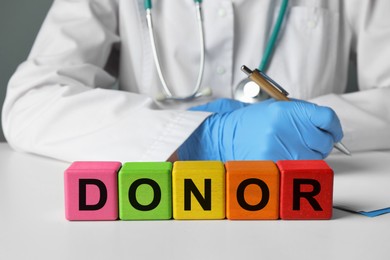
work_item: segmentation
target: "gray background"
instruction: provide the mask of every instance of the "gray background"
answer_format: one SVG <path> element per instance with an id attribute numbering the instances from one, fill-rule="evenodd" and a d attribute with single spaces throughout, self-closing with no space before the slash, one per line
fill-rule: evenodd
<path id="1" fill-rule="evenodd" d="M 18 65 L 25 60 L 32 46 L 34 40 L 41 25 L 52 2 L 52 0 L 0 0 L 0 101 L 1 111 L 5 95 L 8 81 Z M 5 141 L 2 128 L 0 130 L 0 141 Z"/>

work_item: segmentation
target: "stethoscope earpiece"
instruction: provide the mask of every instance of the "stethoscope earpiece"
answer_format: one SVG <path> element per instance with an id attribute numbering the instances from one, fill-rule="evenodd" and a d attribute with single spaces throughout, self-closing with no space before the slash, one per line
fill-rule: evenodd
<path id="1" fill-rule="evenodd" d="M 197 93 L 199 93 L 199 97 L 211 96 L 212 94 L 212 89 L 208 87 L 205 88 L 204 88 L 199 92 Z"/>
<path id="2" fill-rule="evenodd" d="M 167 97 L 164 93 L 160 92 L 153 98 L 157 101 L 160 102 L 166 101 L 167 99 Z"/>

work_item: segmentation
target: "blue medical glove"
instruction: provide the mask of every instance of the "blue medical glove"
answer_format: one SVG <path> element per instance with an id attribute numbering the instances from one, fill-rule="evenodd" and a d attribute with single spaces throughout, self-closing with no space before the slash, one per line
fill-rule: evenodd
<path id="1" fill-rule="evenodd" d="M 216 113 L 207 118 L 198 128 L 183 144 L 178 150 L 179 160 L 219 160 L 223 161 L 234 160 L 271 160 L 275 161 L 285 159 L 323 159 L 329 154 L 335 142 L 339 142 L 343 135 L 339 119 L 332 109 L 307 102 L 295 100 L 291 101 L 276 101 L 272 99 L 221 114 Z"/>
<path id="2" fill-rule="evenodd" d="M 244 103 L 236 100 L 224 98 L 223 98 L 198 106 L 189 108 L 190 111 L 202 111 L 218 113 L 223 113 L 230 112 L 237 109 L 245 107 L 249 105 L 248 103 Z"/>

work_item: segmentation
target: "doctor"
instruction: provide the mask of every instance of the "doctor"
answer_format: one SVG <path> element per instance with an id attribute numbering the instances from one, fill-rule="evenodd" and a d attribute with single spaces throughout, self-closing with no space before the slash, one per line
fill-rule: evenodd
<path id="1" fill-rule="evenodd" d="M 203 0 L 201 12 L 205 54 L 203 64 L 195 8 L 199 1 L 187 0 L 168 0 L 152 1 L 153 35 L 149 29 L 143 0 L 56 0 L 44 22 L 29 56 L 18 68 L 9 83 L 3 110 L 3 127 L 8 142 L 16 149 L 69 161 L 82 160 L 159 161 L 170 159 L 216 159 L 220 160 L 243 159 L 315 159 L 327 157 L 334 143 L 343 137 L 340 120 L 344 131 L 343 143 L 353 151 L 390 148 L 390 20 L 387 13 L 390 8 L 390 1 L 348 0 L 309 1 L 301 0 L 289 1 L 273 51 L 265 71 L 289 92 L 290 96 L 300 100 L 284 102 L 271 99 L 251 105 L 246 102 L 234 101 L 236 90 L 245 76 L 239 69 L 244 64 L 256 68 L 262 60 L 282 5 L 282 1 L 266 0 Z M 358 92 L 345 94 L 350 59 L 357 63 Z M 165 79 L 171 93 L 180 97 L 191 95 L 198 81 L 201 97 L 184 101 L 161 100 L 168 96 L 162 84 L 161 73 Z M 161 74 L 156 64 L 156 55 L 159 59 Z M 157 47 L 151 45 L 153 36 Z M 199 81 L 199 70 L 203 75 Z"/>

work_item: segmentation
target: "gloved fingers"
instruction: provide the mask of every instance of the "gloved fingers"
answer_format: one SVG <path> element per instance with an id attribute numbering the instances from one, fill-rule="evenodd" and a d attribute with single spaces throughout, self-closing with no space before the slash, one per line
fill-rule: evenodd
<path id="1" fill-rule="evenodd" d="M 327 107 L 319 106 L 315 104 L 305 101 L 299 100 L 294 100 L 297 106 L 298 118 L 300 118 L 297 131 L 300 132 L 302 137 L 308 148 L 321 154 L 323 158 L 327 157 L 333 148 L 333 144 L 342 138 L 342 131 L 339 119 L 335 113 L 331 108 Z M 303 108 L 307 113 L 301 113 L 301 108 Z"/>
<path id="2" fill-rule="evenodd" d="M 327 107 L 314 105 L 313 108 L 312 113 L 310 113 L 310 121 L 317 127 L 328 133 L 332 136 L 333 140 L 333 142 L 338 142 L 342 139 L 343 135 L 343 133 L 340 121 L 338 117 L 334 111 L 331 108 Z"/>
<path id="3" fill-rule="evenodd" d="M 239 148 L 239 153 L 235 152 L 233 158 L 229 159 L 242 160 L 271 160 L 275 161 L 282 160 L 311 159 L 322 159 L 325 157 L 323 153 L 309 147 L 303 137 L 303 133 L 307 131 L 299 131 L 299 129 L 291 125 L 283 127 L 276 126 L 271 124 L 264 125 L 259 122 L 259 127 L 254 124 L 251 127 L 236 129 L 243 138 L 235 138 L 233 145 L 235 148 Z M 312 129 L 319 131 L 316 127 L 312 126 Z"/>
<path id="4" fill-rule="evenodd" d="M 316 160 L 324 158 L 323 154 L 315 150 L 310 149 L 309 147 L 300 140 L 300 138 L 295 138 L 287 140 L 286 136 L 280 136 L 275 135 L 272 137 L 268 138 L 265 144 L 259 151 L 260 156 L 267 160 L 279 161 L 277 160 L 298 160 L 302 159 L 309 160 Z"/>
<path id="5" fill-rule="evenodd" d="M 201 105 L 189 108 L 188 110 L 193 111 L 203 111 L 217 113 L 224 113 L 229 112 L 248 106 L 249 104 L 241 102 L 236 100 L 224 98 L 223 98 Z"/>
<path id="6" fill-rule="evenodd" d="M 329 154 L 332 149 L 334 141 L 333 136 L 325 130 L 323 130 L 311 121 L 312 114 L 316 114 L 317 106 L 308 102 L 298 100 L 294 100 L 290 102 L 279 102 L 274 104 L 271 109 L 274 127 L 272 131 L 279 135 L 281 140 L 285 140 L 286 146 L 290 153 L 296 155 L 293 159 L 300 158 L 304 158 L 308 159 L 312 158 L 324 158 Z"/>
<path id="7" fill-rule="evenodd" d="M 302 136 L 308 148 L 321 154 L 323 158 L 327 157 L 333 148 L 334 142 L 334 137 L 330 134 L 329 133 L 318 128 L 314 126 L 310 127 L 309 125 L 310 130 L 306 130 L 303 134 Z"/>
<path id="8" fill-rule="evenodd" d="M 276 140 L 273 141 L 274 145 L 270 144 L 268 145 L 284 151 L 283 154 L 289 154 L 290 159 L 298 160 L 299 159 L 321 159 L 325 158 L 331 149 L 333 144 L 332 137 L 324 132 L 313 126 L 305 125 L 303 129 L 294 124 L 292 124 L 287 130 L 279 133 L 274 134 Z M 271 138 L 268 140 L 272 140 Z"/>

